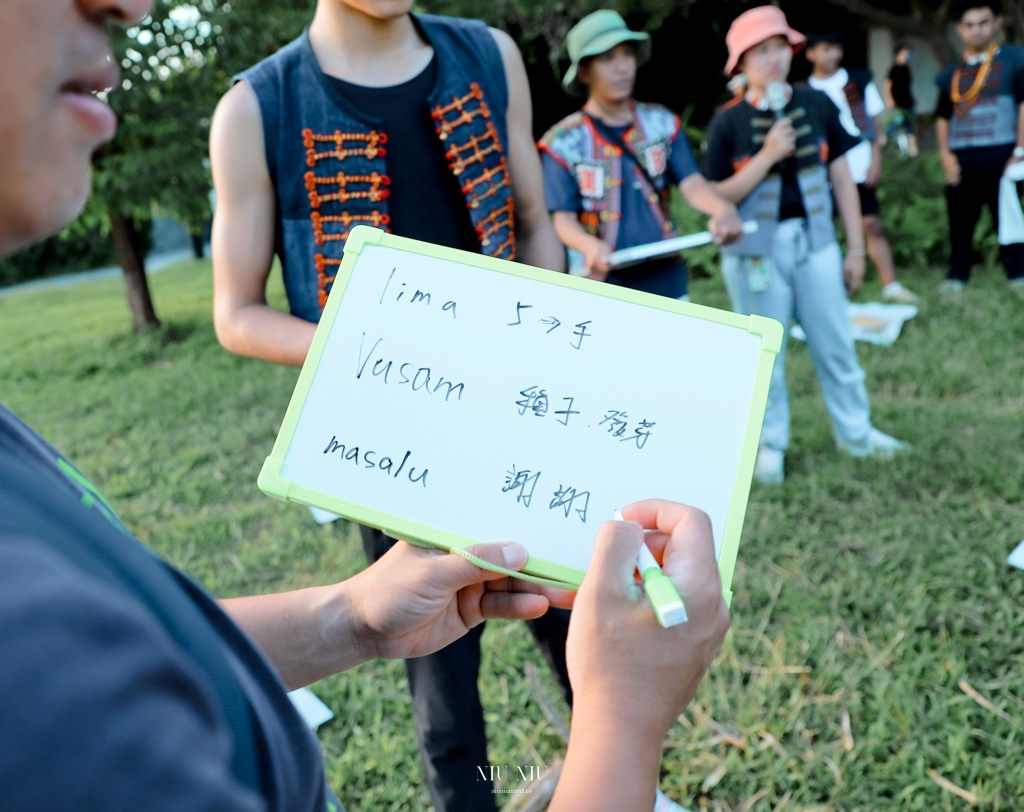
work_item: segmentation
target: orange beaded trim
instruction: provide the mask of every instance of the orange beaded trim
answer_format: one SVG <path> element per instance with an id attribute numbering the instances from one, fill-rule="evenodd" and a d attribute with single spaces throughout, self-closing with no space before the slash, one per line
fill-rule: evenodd
<path id="1" fill-rule="evenodd" d="M 323 215 L 318 210 L 323 204 L 332 201 L 340 203 L 360 199 L 378 202 L 389 198 L 390 176 L 374 172 L 363 175 L 350 175 L 340 170 L 334 175 L 318 176 L 311 170 L 304 173 L 304 181 L 309 197 L 314 239 L 318 247 L 333 241 L 342 241 L 348 238 L 351 225 L 358 223 L 367 223 L 377 227 L 389 225 L 390 219 L 388 215 L 375 209 L 368 214 L 355 215 L 344 211 L 337 215 Z M 339 131 L 329 134 L 318 134 L 306 127 L 302 132 L 307 167 L 313 168 L 321 160 L 331 159 L 344 160 L 349 157 L 360 156 L 371 159 L 386 156 L 386 150 L 380 146 L 388 141 L 387 133 L 372 131 L 368 133 L 344 133 Z M 326 256 L 319 252 L 314 255 L 318 286 L 318 304 L 323 309 L 328 299 L 328 286 L 334 282 L 336 274 L 327 274 L 329 268 L 340 265 L 342 259 Z M 315 146 L 319 143 L 333 144 L 333 149 L 318 152 Z M 337 186 L 338 191 L 322 193 L 318 190 L 323 186 Z M 327 231 L 328 224 L 341 223 L 342 229 L 338 231 Z M 368 188 L 352 189 L 353 184 L 364 184 Z M 361 145 L 355 148 L 345 144 L 353 141 Z"/>
<path id="2" fill-rule="evenodd" d="M 461 189 L 471 210 L 479 208 L 482 201 L 505 189 L 509 190 L 507 203 L 475 225 L 485 254 L 515 259 L 515 248 L 513 199 L 511 195 L 512 181 L 505 156 L 501 155 L 497 166 L 485 167 L 484 160 L 487 156 L 503 153 L 503 148 L 479 83 L 472 82 L 469 94 L 454 98 L 450 104 L 435 107 L 431 113 L 438 137 L 449 145 L 446 153 L 451 171 L 461 180 Z M 453 135 L 461 126 L 473 123 L 477 119 L 487 120 L 483 134 L 471 135 L 460 143 Z M 508 227 L 509 237 L 492 249 L 490 238 L 504 227 Z M 481 164 L 481 172 L 473 177 L 465 177 L 467 169 L 475 164 Z"/>
<path id="3" fill-rule="evenodd" d="M 494 252 L 484 251 L 490 255 L 499 255 L 502 250 L 509 245 L 514 245 L 514 198 L 510 195 L 505 205 L 494 210 L 476 224 L 475 228 L 482 246 L 486 248 L 490 245 L 490 237 L 499 232 L 504 227 L 509 228 L 510 238 L 500 245 Z"/>
<path id="4" fill-rule="evenodd" d="M 314 134 L 311 129 L 307 128 L 302 131 L 303 137 L 303 144 L 307 152 L 306 164 L 312 168 L 318 160 L 329 158 L 336 158 L 342 160 L 350 156 L 363 156 L 370 159 L 386 155 L 386 150 L 377 146 L 387 142 L 387 134 L 374 131 L 367 133 L 343 133 L 337 130 L 332 134 Z M 333 142 L 336 147 L 332 150 L 318 153 L 315 149 L 315 142 Z M 365 147 L 355 148 L 344 148 L 344 141 L 364 141 L 368 142 Z"/>
<path id="5" fill-rule="evenodd" d="M 469 197 L 469 208 L 478 208 L 481 200 L 495 194 L 502 188 L 511 188 L 511 178 L 504 155 L 497 166 L 484 170 L 481 175 L 465 183 L 461 188 L 463 194 Z M 474 188 L 483 183 L 488 183 L 486 188 L 481 194 L 474 194 Z"/>
<path id="6" fill-rule="evenodd" d="M 341 258 L 333 258 L 325 257 L 322 253 L 317 253 L 314 258 L 315 262 L 315 267 L 318 273 L 318 283 L 319 287 L 318 296 L 319 307 L 324 308 L 326 305 L 328 294 L 326 290 L 327 285 L 333 283 L 337 274 L 328 276 L 325 272 L 328 266 L 341 264 Z M 347 238 L 347 231 L 345 235 Z"/>
<path id="7" fill-rule="evenodd" d="M 318 212 L 314 211 L 311 215 L 314 231 L 314 238 L 318 246 L 322 246 L 327 241 L 343 240 L 347 238 L 349 227 L 354 223 L 362 222 L 370 224 L 376 227 L 389 224 L 390 220 L 389 215 L 375 210 L 367 215 L 353 215 L 343 211 L 341 215 L 322 215 Z M 345 228 L 345 232 L 325 233 L 323 229 L 323 223 L 340 222 Z"/>
<path id="8" fill-rule="evenodd" d="M 437 129 L 438 136 L 442 141 L 447 139 L 452 131 L 463 124 L 471 123 L 474 117 L 490 118 L 489 108 L 483 100 L 483 93 L 478 83 L 474 82 L 470 84 L 470 92 L 464 96 L 455 98 L 449 105 L 436 107 L 431 113 L 432 117 L 438 122 Z M 457 109 L 460 114 L 455 118 L 446 120 L 444 116 Z M 465 105 L 474 100 L 478 102 L 477 108 L 470 110 L 466 109 Z"/>

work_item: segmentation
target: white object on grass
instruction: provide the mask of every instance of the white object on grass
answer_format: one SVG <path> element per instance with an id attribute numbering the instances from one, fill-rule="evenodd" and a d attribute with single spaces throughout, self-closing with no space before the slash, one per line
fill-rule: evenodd
<path id="1" fill-rule="evenodd" d="M 884 346 L 891 346 L 899 336 L 904 323 L 917 315 L 918 311 L 917 306 L 906 304 L 885 304 L 877 302 L 870 302 L 865 304 L 852 303 L 848 305 L 851 332 L 854 340 Z M 800 324 L 794 324 L 790 330 L 790 335 L 798 340 L 806 341 L 806 335 Z"/>
<path id="2" fill-rule="evenodd" d="M 315 507 L 309 505 L 309 509 L 315 521 L 321 525 L 331 523 L 341 518 L 340 516 L 332 512 Z"/>
<path id="3" fill-rule="evenodd" d="M 998 206 L 999 210 L 999 217 L 998 240 L 1001 245 L 1024 243 L 1024 213 L 1022 209 L 1016 186 L 1018 181 L 1024 180 L 1024 160 L 1010 165 L 1006 168 L 1000 181 Z"/>
<path id="4" fill-rule="evenodd" d="M 334 717 L 333 712 L 308 688 L 303 687 L 287 694 L 309 728 L 313 730 Z"/>
<path id="5" fill-rule="evenodd" d="M 1024 570 L 1024 541 L 1022 541 L 1011 553 L 1008 557 L 1007 563 L 1017 568 Z"/>

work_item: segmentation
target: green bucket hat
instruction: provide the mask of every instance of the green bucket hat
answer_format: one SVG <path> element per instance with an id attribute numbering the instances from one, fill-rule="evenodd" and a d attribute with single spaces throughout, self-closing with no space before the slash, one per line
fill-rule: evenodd
<path id="1" fill-rule="evenodd" d="M 567 34 L 566 42 L 571 64 L 562 81 L 562 85 L 569 93 L 579 96 L 586 95 L 586 87 L 577 81 L 577 69 L 581 59 L 602 54 L 625 42 L 635 42 L 637 51 L 637 64 L 641 65 L 649 59 L 651 51 L 650 35 L 643 32 L 634 32 L 629 29 L 620 14 L 612 10 L 599 10 L 588 15 L 579 21 Z"/>

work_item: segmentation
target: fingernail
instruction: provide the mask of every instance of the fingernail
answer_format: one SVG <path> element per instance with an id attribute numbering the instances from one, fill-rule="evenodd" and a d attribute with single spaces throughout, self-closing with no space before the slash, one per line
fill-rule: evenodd
<path id="1" fill-rule="evenodd" d="M 516 543 L 504 544 L 502 548 L 504 560 L 504 566 L 509 569 L 518 570 L 528 561 L 528 552 L 523 546 Z"/>

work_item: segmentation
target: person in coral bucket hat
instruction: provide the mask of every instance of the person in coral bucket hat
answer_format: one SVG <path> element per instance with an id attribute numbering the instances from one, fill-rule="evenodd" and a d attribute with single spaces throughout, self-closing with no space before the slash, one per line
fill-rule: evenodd
<path id="1" fill-rule="evenodd" d="M 728 78 L 736 73 L 740 57 L 749 49 L 773 37 L 784 37 L 795 51 L 801 50 L 806 40 L 804 35 L 790 27 L 783 12 L 777 7 L 766 5 L 748 10 L 735 19 L 726 35 L 726 43 L 729 53 L 728 59 L 724 72 Z"/>
<path id="2" fill-rule="evenodd" d="M 747 79 L 748 91 L 722 107 L 711 122 L 708 137 L 707 174 L 725 197 L 737 204 L 742 220 L 757 220 L 760 229 L 721 249 L 740 265 L 733 283 L 743 291 L 739 299 L 743 310 L 779 320 L 787 332 L 774 369 L 754 477 L 763 482 L 782 482 L 784 474 L 784 453 L 788 446 L 790 417 L 784 369 L 789 327 L 795 317 L 803 327 L 839 448 L 855 456 L 891 456 L 904 445 L 872 427 L 863 371 L 858 364 L 849 327 L 846 293 L 855 291 L 863 279 L 865 256 L 859 197 L 844 155 L 860 142 L 843 127 L 838 108 L 824 92 L 805 86 L 795 88 L 786 83 L 794 51 L 805 44 L 805 36 L 790 28 L 782 11 L 769 5 L 747 10 L 734 21 L 726 37 L 729 53 L 725 73 L 730 76 L 741 70 Z M 844 262 L 833 226 L 833 196 L 843 219 L 849 250 Z"/>

